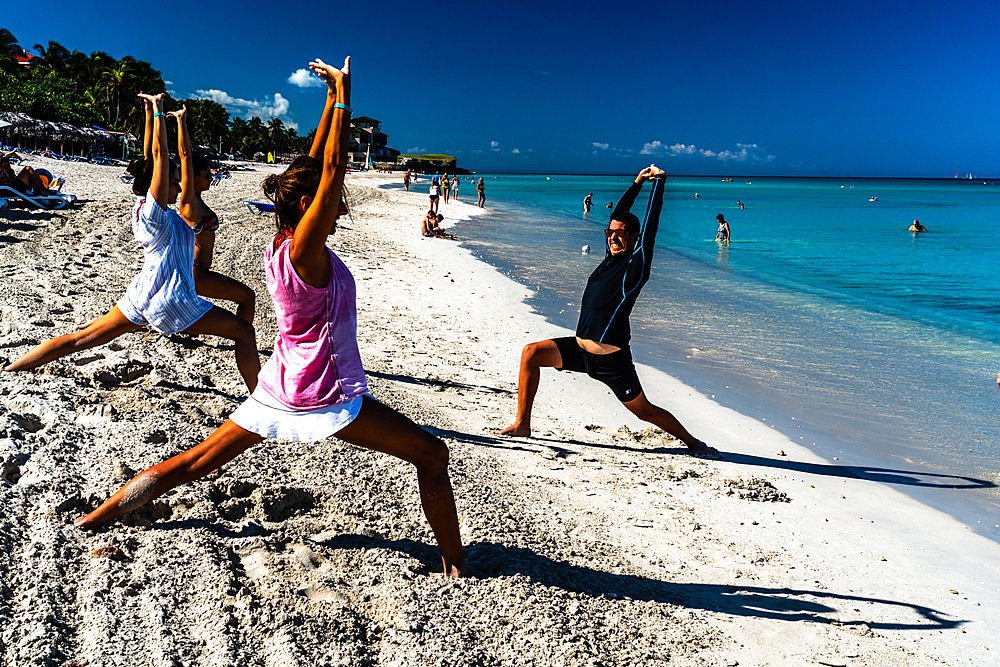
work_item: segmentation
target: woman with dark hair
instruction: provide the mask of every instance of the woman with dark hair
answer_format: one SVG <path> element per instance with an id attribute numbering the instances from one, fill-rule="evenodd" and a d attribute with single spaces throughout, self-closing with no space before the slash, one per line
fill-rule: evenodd
<path id="1" fill-rule="evenodd" d="M 219 218 L 203 200 L 202 193 L 208 191 L 213 179 L 211 166 L 204 156 L 193 153 L 190 137 L 186 123 L 186 105 L 180 112 L 172 112 L 178 123 L 178 152 L 181 163 L 181 181 L 182 187 L 179 204 L 179 213 L 196 234 L 193 272 L 197 294 L 211 298 L 228 300 L 237 304 L 236 315 L 252 324 L 254 319 L 256 295 L 251 288 L 239 281 L 211 270 L 216 233 L 220 225 Z"/>
<path id="2" fill-rule="evenodd" d="M 346 209 L 342 196 L 350 125 L 350 58 L 341 70 L 316 60 L 308 66 L 328 84 L 327 100 L 310 155 L 297 157 L 283 174 L 267 176 L 262 187 L 275 206 L 278 232 L 265 251 L 266 283 L 274 300 L 278 329 L 274 352 L 261 372 L 259 386 L 219 429 L 197 446 L 141 473 L 93 512 L 75 522 L 83 529 L 94 529 L 158 497 L 177 486 L 209 474 L 267 437 L 310 442 L 334 436 L 349 443 L 395 456 L 416 466 L 422 506 L 438 542 L 446 574 L 455 578 L 476 574 L 466 559 L 459 532 L 457 513 L 448 471 L 448 449 L 443 442 L 367 394 L 367 383 L 357 343 L 355 283 L 349 270 L 326 243 Z"/>
<path id="3" fill-rule="evenodd" d="M 198 297 L 195 290 L 192 268 L 194 256 L 194 233 L 168 205 L 175 203 L 180 191 L 179 174 L 169 158 L 162 93 L 156 96 L 139 93 L 147 105 L 147 152 L 144 158 L 129 165 L 129 171 L 134 177 L 133 190 L 138 196 L 133 212 L 132 229 L 144 252 L 144 266 L 124 295 L 107 314 L 94 320 L 78 331 L 43 342 L 6 367 L 7 371 L 29 370 L 72 353 L 103 345 L 123 334 L 148 326 L 161 333 L 189 332 L 195 334 L 209 334 L 234 340 L 237 366 L 250 391 L 256 387 L 260 366 L 253 326 L 244 320 Z"/>

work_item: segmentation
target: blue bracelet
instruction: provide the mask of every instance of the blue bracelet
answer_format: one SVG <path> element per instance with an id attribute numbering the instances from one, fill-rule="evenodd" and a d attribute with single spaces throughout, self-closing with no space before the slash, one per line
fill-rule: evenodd
<path id="1" fill-rule="evenodd" d="M 342 103 L 336 102 L 333 107 L 345 110 L 348 114 L 353 114 L 353 109 L 350 107 Z"/>
<path id="2" fill-rule="evenodd" d="M 157 112 L 153 114 L 153 116 L 154 118 L 158 116 L 166 116 L 166 114 L 162 112 Z"/>

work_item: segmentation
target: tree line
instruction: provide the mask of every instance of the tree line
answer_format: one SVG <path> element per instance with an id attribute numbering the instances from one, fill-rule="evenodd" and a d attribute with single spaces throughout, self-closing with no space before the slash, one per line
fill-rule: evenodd
<path id="1" fill-rule="evenodd" d="M 140 92 L 155 94 L 166 91 L 161 72 L 145 61 L 126 55 L 119 60 L 100 50 L 87 54 L 75 49 L 71 51 L 56 41 L 34 45 L 35 57 L 29 59 L 27 67 L 17 61 L 17 57 L 25 57 L 27 52 L 8 29 L 0 27 L 0 110 L 19 111 L 41 120 L 66 122 L 79 126 L 96 126 L 141 136 L 144 130 L 144 107 L 136 95 Z M 303 137 L 276 117 L 266 121 L 258 117 L 247 119 L 231 116 L 223 105 L 207 99 L 176 100 L 168 96 L 165 106 L 168 111 L 188 107 L 188 126 L 194 143 L 219 147 L 223 153 L 242 152 L 245 156 L 267 151 L 285 153 L 308 152 L 316 130 Z"/>

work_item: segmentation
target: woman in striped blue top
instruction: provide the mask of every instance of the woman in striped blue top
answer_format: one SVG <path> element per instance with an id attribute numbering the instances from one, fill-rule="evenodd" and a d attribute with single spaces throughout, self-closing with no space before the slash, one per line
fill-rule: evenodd
<path id="1" fill-rule="evenodd" d="M 139 197 L 133 210 L 132 229 L 144 252 L 144 266 L 124 295 L 112 309 L 80 330 L 42 343 L 8 366 L 7 371 L 29 370 L 72 353 L 106 344 L 121 335 L 149 325 L 160 333 L 186 332 L 197 334 L 209 334 L 234 340 L 237 366 L 250 391 L 256 387 L 260 365 L 253 326 L 245 320 L 200 298 L 195 291 L 193 268 L 195 236 L 193 231 L 169 205 L 175 203 L 180 191 L 179 174 L 169 157 L 162 93 L 155 96 L 140 93 L 152 115 L 152 147 L 140 165 L 130 165 L 130 172 L 134 174 L 133 190 Z"/>

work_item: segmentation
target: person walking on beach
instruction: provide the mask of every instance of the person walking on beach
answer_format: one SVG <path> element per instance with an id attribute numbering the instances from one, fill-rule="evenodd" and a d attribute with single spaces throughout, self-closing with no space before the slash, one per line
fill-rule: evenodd
<path id="1" fill-rule="evenodd" d="M 484 208 L 486 200 L 485 191 L 485 186 L 484 181 L 482 177 L 480 177 L 476 186 L 478 193 L 478 208 Z"/>
<path id="2" fill-rule="evenodd" d="M 447 173 L 445 173 L 441 181 L 443 203 L 447 205 L 449 201 L 450 190 L 451 186 L 451 182 Z"/>
<path id="3" fill-rule="evenodd" d="M 592 206 L 592 197 L 593 193 L 591 192 L 584 198 L 583 203 L 585 213 L 590 213 Z"/>
<path id="4" fill-rule="evenodd" d="M 178 152 L 181 162 L 181 194 L 178 208 L 183 219 L 196 232 L 193 271 L 196 291 L 200 296 L 231 301 L 237 304 L 236 315 L 252 324 L 254 319 L 256 294 L 250 287 L 239 281 L 211 270 L 217 231 L 220 226 L 219 218 L 203 200 L 202 193 L 208 191 L 213 179 L 210 164 L 204 156 L 192 153 L 192 145 L 186 122 L 187 110 L 185 105 L 182 110 L 170 113 L 178 120 Z"/>
<path id="5" fill-rule="evenodd" d="M 415 465 L 422 506 L 439 545 L 446 574 L 455 578 L 478 574 L 465 558 L 448 470 L 448 450 L 445 443 L 367 394 L 367 383 L 358 348 L 355 281 L 347 267 L 326 244 L 346 206 L 343 197 L 350 123 L 350 58 L 341 70 L 316 60 L 308 66 L 328 84 L 326 103 L 309 156 L 298 156 L 283 173 L 267 176 L 262 187 L 275 206 L 278 232 L 265 251 L 266 283 L 275 303 L 278 331 L 273 354 L 261 372 L 258 388 L 213 434 L 193 448 L 144 471 L 97 508 L 74 523 L 82 529 L 93 530 L 179 486 L 209 474 L 267 437 L 310 442 L 335 436 L 345 442 L 398 457 Z"/>
<path id="6" fill-rule="evenodd" d="M 116 305 L 105 315 L 96 319 L 80 330 L 42 343 L 6 367 L 7 371 L 29 370 L 70 354 L 106 344 L 123 334 L 148 326 L 163 334 L 184 331 L 195 334 L 208 334 L 234 340 L 237 367 L 249 389 L 255 389 L 260 368 L 254 329 L 251 323 L 197 296 L 193 272 L 195 234 L 179 215 L 168 207 L 176 201 L 180 191 L 179 174 L 169 158 L 163 94 L 152 96 L 139 93 L 153 108 L 151 151 L 145 158 L 131 162 L 128 171 L 134 176 L 133 189 L 138 198 L 133 210 L 132 227 L 135 237 L 143 245 L 144 263 L 142 270 Z"/>
<path id="7" fill-rule="evenodd" d="M 456 201 L 458 201 L 459 190 L 461 179 L 457 176 L 453 179 L 451 188 L 452 192 L 451 197 Z"/>
<path id="8" fill-rule="evenodd" d="M 617 398 L 632 413 L 682 441 L 692 455 L 702 458 L 722 458 L 717 450 L 691 435 L 671 413 L 649 402 L 640 384 L 629 347 L 630 337 L 629 316 L 640 291 L 649 278 L 663 195 L 666 172 L 652 164 L 640 172 L 621 198 L 611 215 L 606 231 L 606 257 L 591 275 L 583 295 L 576 336 L 530 343 L 523 348 L 518 379 L 518 405 L 514 423 L 500 431 L 501 435 L 526 437 L 531 435 L 530 416 L 540 377 L 540 368 L 547 367 L 585 373 L 608 386 Z M 645 181 L 653 181 L 653 188 L 644 221 L 640 221 L 630 210 Z"/>
<path id="9" fill-rule="evenodd" d="M 926 232 L 927 228 L 919 223 L 919 220 L 914 220 L 911 226 L 907 231 L 916 232 Z"/>
<path id="10" fill-rule="evenodd" d="M 719 213 L 716 218 L 719 225 L 716 238 L 716 242 L 723 242 L 728 245 L 730 241 L 730 230 L 729 223 L 724 218 L 723 214 Z"/>
<path id="11" fill-rule="evenodd" d="M 409 168 L 405 173 L 403 178 L 403 182 L 406 193 L 409 191 L 410 182 L 411 178 Z"/>

